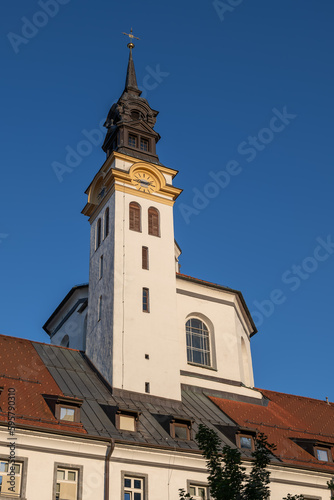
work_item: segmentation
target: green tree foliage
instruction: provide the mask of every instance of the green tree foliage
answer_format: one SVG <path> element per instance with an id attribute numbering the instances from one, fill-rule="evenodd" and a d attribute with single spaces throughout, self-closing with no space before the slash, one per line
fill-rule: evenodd
<path id="1" fill-rule="evenodd" d="M 267 500 L 270 495 L 269 483 L 270 481 L 270 473 L 267 469 L 272 456 L 272 452 L 276 449 L 275 445 L 268 443 L 267 438 L 264 434 L 259 434 L 255 441 L 255 449 L 252 454 L 253 460 L 250 474 L 246 475 L 244 466 L 242 468 L 241 452 L 237 449 L 233 449 L 228 446 L 221 447 L 221 441 L 216 432 L 202 424 L 200 424 L 198 432 L 196 435 L 196 440 L 205 459 L 208 472 L 208 482 L 210 489 L 210 495 L 213 500 Z M 179 489 L 179 496 L 180 500 L 193 500 L 193 497 L 183 489 Z M 282 500 L 303 500 L 303 496 L 299 495 L 291 496 L 290 494 Z M 334 492 L 334 482 L 328 485 Z"/>

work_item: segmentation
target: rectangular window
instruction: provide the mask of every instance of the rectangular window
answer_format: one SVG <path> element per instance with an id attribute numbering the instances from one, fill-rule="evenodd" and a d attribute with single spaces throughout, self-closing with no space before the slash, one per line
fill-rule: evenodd
<path id="1" fill-rule="evenodd" d="M 18 463 L 12 464 L 5 460 L 0 460 L 0 496 L 11 497 L 15 498 L 20 497 L 21 487 L 22 468 L 22 464 Z M 8 473 L 12 474 L 15 477 L 14 482 L 16 484 L 10 484 L 10 481 Z"/>
<path id="2" fill-rule="evenodd" d="M 316 453 L 317 459 L 321 461 L 325 461 L 328 462 L 329 460 L 329 453 L 327 449 L 321 448 L 316 448 Z"/>
<path id="3" fill-rule="evenodd" d="M 172 437 L 178 439 L 187 440 L 191 440 L 191 421 L 183 420 L 173 420 L 170 424 L 170 432 Z"/>
<path id="4" fill-rule="evenodd" d="M 99 278 L 100 280 L 103 276 L 103 255 L 100 256 L 99 267 Z"/>
<path id="5" fill-rule="evenodd" d="M 149 141 L 146 139 L 141 138 L 140 141 L 140 150 L 143 151 L 148 151 L 149 147 L 148 148 L 149 144 Z"/>
<path id="6" fill-rule="evenodd" d="M 254 450 L 254 446 L 253 437 L 249 435 L 243 434 L 237 434 L 237 444 L 239 448 L 244 449 L 250 450 Z"/>
<path id="7" fill-rule="evenodd" d="M 78 470 L 57 467 L 56 478 L 56 500 L 77 500 L 78 496 Z"/>
<path id="8" fill-rule="evenodd" d="M 188 491 L 188 493 L 192 496 L 194 500 L 208 500 L 209 498 L 209 494 L 208 487 L 204 485 L 197 484 L 189 482 Z"/>
<path id="9" fill-rule="evenodd" d="M 143 288 L 143 296 L 142 300 L 143 302 L 142 306 L 143 308 L 143 312 L 150 312 L 149 305 L 149 289 L 147 288 Z"/>
<path id="10" fill-rule="evenodd" d="M 149 382 L 145 382 L 145 391 L 146 393 L 150 393 L 150 384 Z"/>
<path id="11" fill-rule="evenodd" d="M 135 477 L 124 475 L 122 487 L 123 491 L 122 500 L 144 500 L 144 478 L 140 477 Z"/>
<path id="12" fill-rule="evenodd" d="M 102 315 L 102 296 L 99 297 L 98 306 L 98 321 L 101 321 Z"/>
<path id="13" fill-rule="evenodd" d="M 70 421 L 74 422 L 75 420 L 75 409 L 73 408 L 64 407 L 60 407 L 60 420 Z"/>
<path id="14" fill-rule="evenodd" d="M 143 245 L 142 250 L 142 269 L 148 270 L 149 268 L 149 260 L 148 247 L 144 247 Z"/>
<path id="15" fill-rule="evenodd" d="M 137 147 L 137 137 L 135 135 L 129 134 L 128 141 L 128 145 L 132 147 Z"/>
<path id="16" fill-rule="evenodd" d="M 136 417 L 135 415 L 125 414 L 119 414 L 118 417 L 118 422 L 117 429 L 122 430 L 134 432 L 136 431 Z"/>

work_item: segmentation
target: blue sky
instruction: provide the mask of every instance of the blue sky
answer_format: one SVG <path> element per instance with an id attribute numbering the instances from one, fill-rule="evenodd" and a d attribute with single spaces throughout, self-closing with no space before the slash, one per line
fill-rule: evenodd
<path id="1" fill-rule="evenodd" d="M 123 90 L 128 53 L 123 33 L 131 28 L 140 39 L 133 50 L 138 82 L 152 107 L 160 111 L 155 129 L 163 136 L 157 147 L 160 159 L 165 165 L 180 171 L 174 183 L 185 190 L 175 206 L 175 236 L 183 251 L 181 272 L 241 290 L 260 332 L 251 340 L 256 386 L 334 401 L 332 378 L 334 276 L 333 175 L 333 101 L 334 73 L 332 61 L 334 5 L 332 1 L 288 0 L 241 0 L 162 2 L 144 0 L 123 2 L 64 0 L 43 1 L 4 0 L 1 20 L 0 45 L 2 65 L 2 90 L 0 262 L 1 333 L 43 341 L 49 341 L 41 326 L 72 285 L 88 281 L 89 223 L 80 212 L 85 203 L 84 191 L 105 159 L 98 138 L 89 151 L 80 149 L 81 140 L 98 126 Z M 78 151 L 75 168 L 65 163 L 67 151 Z M 54 162 L 66 164 L 68 170 L 57 177 Z"/>

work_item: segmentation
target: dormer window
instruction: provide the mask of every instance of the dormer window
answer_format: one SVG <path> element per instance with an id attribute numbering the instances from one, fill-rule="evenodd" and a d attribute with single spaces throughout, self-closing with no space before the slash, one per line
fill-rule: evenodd
<path id="1" fill-rule="evenodd" d="M 253 451 L 254 449 L 254 443 L 253 436 L 246 434 L 237 434 L 237 444 L 240 449 Z"/>
<path id="2" fill-rule="evenodd" d="M 60 406 L 60 415 L 59 419 L 61 420 L 74 422 L 75 420 L 75 409 L 70 407 Z"/>
<path id="3" fill-rule="evenodd" d="M 147 139 L 141 138 L 140 141 L 140 149 L 141 151 L 145 151 L 145 152 L 149 150 L 149 141 Z"/>
<path id="4" fill-rule="evenodd" d="M 171 437 L 172 437 L 176 439 L 187 440 L 191 440 L 191 421 L 189 420 L 177 419 L 173 419 L 170 423 L 170 431 Z"/>
<path id="5" fill-rule="evenodd" d="M 70 422 L 74 423 L 76 422 L 80 422 L 80 408 L 83 402 L 81 399 L 63 396 L 51 395 L 43 395 L 44 398 L 54 415 L 57 420 L 64 423 Z"/>
<path id="6" fill-rule="evenodd" d="M 315 447 L 315 452 L 316 458 L 320 461 L 322 461 L 327 462 L 332 461 L 331 453 L 329 448 L 321 447 Z"/>
<path id="7" fill-rule="evenodd" d="M 116 425 L 117 429 L 125 431 L 134 432 L 138 431 L 137 430 L 137 423 L 139 416 L 138 412 L 132 411 L 122 410 L 118 410 L 116 416 Z"/>
<path id="8" fill-rule="evenodd" d="M 136 148 L 137 146 L 137 137 L 134 135 L 133 134 L 129 134 L 128 140 L 128 144 L 131 148 L 132 147 Z"/>

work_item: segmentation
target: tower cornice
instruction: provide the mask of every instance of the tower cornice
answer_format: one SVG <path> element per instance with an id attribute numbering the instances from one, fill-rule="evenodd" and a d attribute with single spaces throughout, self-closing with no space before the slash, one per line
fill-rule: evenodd
<path id="1" fill-rule="evenodd" d="M 81 213 L 94 220 L 95 214 L 99 212 L 101 206 L 115 191 L 119 191 L 143 198 L 149 199 L 156 202 L 172 206 L 177 198 L 183 190 L 173 186 L 167 182 L 166 178 L 174 178 L 177 173 L 176 170 L 117 153 L 113 153 L 101 168 L 86 191 L 88 197 L 88 201 Z M 138 175 L 142 174 L 145 178 L 145 173 L 151 176 L 154 183 L 154 190 L 150 190 L 146 188 L 141 188 L 138 184 Z"/>

